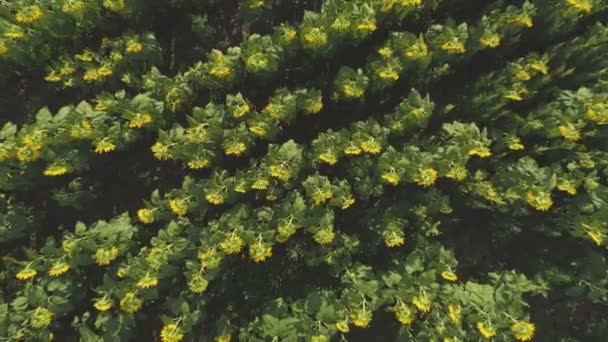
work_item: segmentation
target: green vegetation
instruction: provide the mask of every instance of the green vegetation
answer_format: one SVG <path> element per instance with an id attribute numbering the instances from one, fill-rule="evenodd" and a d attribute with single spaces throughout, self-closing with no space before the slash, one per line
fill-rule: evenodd
<path id="1" fill-rule="evenodd" d="M 0 341 L 311 341 L 605 341 L 608 329 L 608 1 L 602 0 L 25 0 L 0 0 L 0 259 Z"/>

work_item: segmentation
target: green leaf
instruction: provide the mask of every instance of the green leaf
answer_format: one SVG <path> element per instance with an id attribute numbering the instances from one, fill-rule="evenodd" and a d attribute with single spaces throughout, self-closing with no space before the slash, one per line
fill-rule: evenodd
<path id="1" fill-rule="evenodd" d="M 26 297 L 22 296 L 15 298 L 11 304 L 12 309 L 16 311 L 25 311 L 27 308 L 28 304 L 28 300 Z"/>
<path id="2" fill-rule="evenodd" d="M 177 297 L 179 298 L 171 299 L 168 301 L 168 305 L 169 309 L 174 316 L 184 315 L 189 313 L 190 311 L 190 306 L 186 300 L 182 297 Z"/>
<path id="3" fill-rule="evenodd" d="M 306 302 L 306 308 L 309 314 L 313 315 L 317 313 L 317 312 L 321 306 L 322 300 L 318 293 L 314 292 L 307 297 Z"/>
<path id="4" fill-rule="evenodd" d="M 44 289 L 40 286 L 32 286 L 25 289 L 25 295 L 31 307 L 46 306 L 47 304 L 48 297 Z"/>
<path id="5" fill-rule="evenodd" d="M 402 280 L 402 276 L 399 274 L 395 272 L 389 272 L 388 275 L 385 275 L 382 277 L 385 283 L 388 287 L 392 287 L 398 284 Z"/>
<path id="6" fill-rule="evenodd" d="M 316 316 L 318 320 L 319 320 L 327 322 L 331 322 L 337 320 L 337 315 L 334 306 L 329 303 L 325 300 L 323 300 Z"/>
<path id="7" fill-rule="evenodd" d="M 16 125 L 11 122 L 6 122 L 0 132 L 0 139 L 8 139 L 16 134 L 17 130 L 17 125 Z"/>
<path id="8" fill-rule="evenodd" d="M 8 304 L 0 304 L 0 336 L 7 336 L 9 321 L 9 317 Z"/>
<path id="9" fill-rule="evenodd" d="M 84 115 L 85 117 L 90 116 L 88 115 L 94 112 L 94 111 L 92 107 L 89 103 L 85 101 L 81 101 L 77 106 L 75 109 L 80 113 Z"/>
<path id="10" fill-rule="evenodd" d="M 80 222 L 80 221 L 76 223 L 74 233 L 77 236 L 85 236 L 87 229 L 86 225 L 82 222 Z"/>
<path id="11" fill-rule="evenodd" d="M 295 333 L 294 325 L 300 320 L 293 318 L 279 319 L 267 314 L 263 316 L 263 326 L 265 334 L 272 337 L 286 337 Z"/>
<path id="12" fill-rule="evenodd" d="M 43 124 L 49 122 L 53 119 L 53 116 L 48 107 L 44 107 L 40 109 L 36 115 L 36 120 L 38 124 Z"/>

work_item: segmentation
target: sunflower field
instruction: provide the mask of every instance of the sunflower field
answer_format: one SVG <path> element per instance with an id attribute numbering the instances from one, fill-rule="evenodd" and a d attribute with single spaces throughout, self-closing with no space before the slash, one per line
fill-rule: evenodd
<path id="1" fill-rule="evenodd" d="M 477 341 L 602 342 L 608 340 L 608 0 L 0 0 L 0 341 L 324 342 L 337 341 L 454 342 Z"/>

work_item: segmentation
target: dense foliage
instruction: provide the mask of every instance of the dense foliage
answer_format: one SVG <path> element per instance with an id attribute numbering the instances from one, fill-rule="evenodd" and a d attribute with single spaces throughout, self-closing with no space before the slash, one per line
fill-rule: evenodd
<path id="1" fill-rule="evenodd" d="M 0 0 L 0 246 L 0 340 L 5 341 L 443 341 L 605 341 L 608 329 L 608 0 Z"/>

